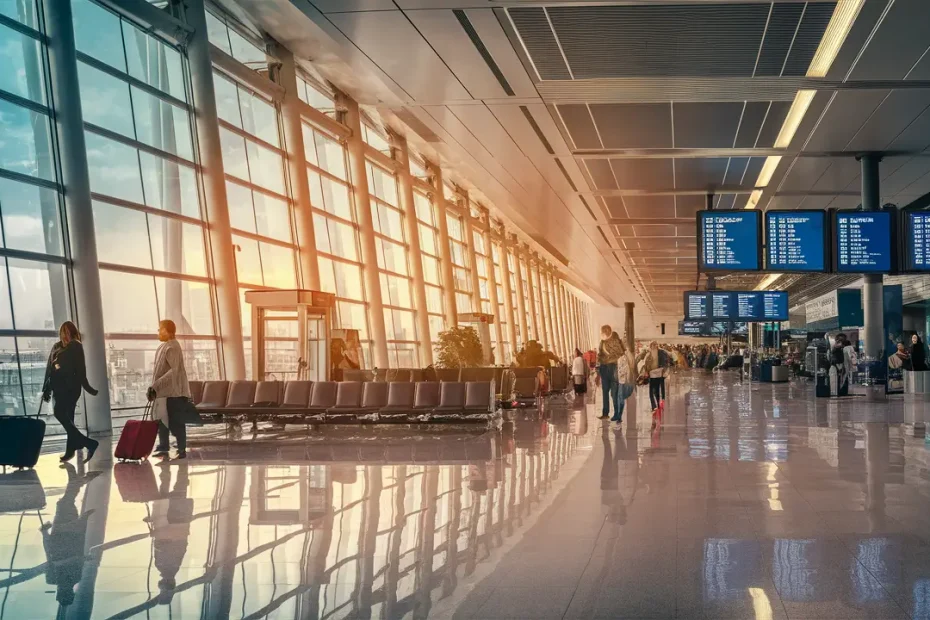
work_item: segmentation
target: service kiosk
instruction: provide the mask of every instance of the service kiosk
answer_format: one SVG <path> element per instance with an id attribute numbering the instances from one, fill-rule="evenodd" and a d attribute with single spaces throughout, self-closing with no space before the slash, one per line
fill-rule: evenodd
<path id="1" fill-rule="evenodd" d="M 335 305 L 335 295 L 325 292 L 306 290 L 253 290 L 245 292 L 245 301 L 251 306 L 252 320 L 252 376 L 254 380 L 299 380 L 328 381 L 331 372 L 330 351 L 333 313 Z"/>

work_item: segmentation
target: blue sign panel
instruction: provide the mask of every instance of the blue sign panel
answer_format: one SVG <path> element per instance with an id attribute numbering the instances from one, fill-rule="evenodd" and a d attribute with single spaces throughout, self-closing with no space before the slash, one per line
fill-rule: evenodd
<path id="1" fill-rule="evenodd" d="M 707 321 L 697 320 L 685 320 L 680 322 L 679 335 L 700 336 L 705 335 L 709 335 L 710 331 L 710 327 Z"/>
<path id="2" fill-rule="evenodd" d="M 788 312 L 788 293 L 783 291 L 761 291 L 763 315 L 761 320 L 766 321 L 786 321 L 789 319 Z"/>
<path id="3" fill-rule="evenodd" d="M 763 317 L 762 296 L 760 292 L 736 292 L 732 293 L 736 310 L 736 314 L 735 318 L 740 321 L 762 321 Z"/>
<path id="4" fill-rule="evenodd" d="M 827 270 L 827 254 L 826 215 L 824 211 L 770 211 L 766 211 L 767 269 L 787 272 L 822 272 Z"/>
<path id="5" fill-rule="evenodd" d="M 716 319 L 725 319 L 729 320 L 733 317 L 732 300 L 732 294 L 729 292 L 717 292 L 715 291 L 710 293 L 711 318 Z"/>
<path id="6" fill-rule="evenodd" d="M 907 235 L 906 242 L 907 246 L 908 270 L 925 271 L 930 270 L 930 212 L 907 212 Z"/>
<path id="7" fill-rule="evenodd" d="M 706 319 L 710 318 L 708 304 L 708 293 L 700 292 L 686 292 L 684 297 L 685 319 Z"/>
<path id="8" fill-rule="evenodd" d="M 698 228 L 700 239 L 699 255 L 701 268 L 707 270 L 753 271 L 761 269 L 760 211 L 755 210 L 731 210 L 727 211 L 698 211 Z"/>
<path id="9" fill-rule="evenodd" d="M 836 212 L 836 268 L 838 272 L 851 273 L 889 273 L 892 269 L 892 214 L 886 211 L 852 212 Z"/>

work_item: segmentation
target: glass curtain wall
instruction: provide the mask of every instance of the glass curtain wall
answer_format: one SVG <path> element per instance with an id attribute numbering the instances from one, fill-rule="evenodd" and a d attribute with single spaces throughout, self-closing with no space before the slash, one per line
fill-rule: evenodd
<path id="1" fill-rule="evenodd" d="M 111 405 L 115 422 L 136 414 L 131 410 L 144 405 L 157 346 L 158 320 L 171 319 L 176 323 L 189 378 L 201 380 L 219 378 L 218 344 L 215 326 L 213 284 L 208 268 L 206 236 L 197 183 L 186 60 L 179 51 L 90 0 L 72 0 L 79 78 L 93 205 L 102 294 Z"/>
<path id="2" fill-rule="evenodd" d="M 516 275 L 517 263 L 517 258 L 511 250 L 507 249 L 505 254 L 510 282 L 511 298 L 512 307 L 514 311 L 515 327 L 515 333 L 517 342 L 511 343 L 513 351 L 519 350 L 525 343 L 526 337 L 525 324 L 525 317 L 520 316 L 518 300 L 518 295 L 522 294 L 517 285 Z"/>
<path id="3" fill-rule="evenodd" d="M 262 289 L 290 289 L 298 287 L 297 266 L 297 247 L 293 223 L 293 202 L 289 198 L 279 108 L 271 98 L 217 69 L 214 73 L 214 87 L 218 112 L 229 216 L 232 229 L 240 294 L 247 376 L 251 378 L 251 312 L 244 300 L 244 291 Z M 260 73 L 267 70 L 268 58 L 264 50 L 228 25 L 224 17 L 208 12 L 208 37 L 212 43 L 240 62 Z M 298 345 L 293 322 L 281 322 L 267 335 L 275 340 L 274 349 L 280 349 L 280 358 L 267 362 L 284 377 L 297 374 Z"/>
<path id="4" fill-rule="evenodd" d="M 349 178 L 346 148 L 334 137 L 304 117 L 303 134 L 320 274 L 321 290 L 336 294 L 336 310 L 335 327 L 342 329 L 358 331 L 364 366 L 371 368 L 371 348 L 366 298 L 363 285 L 359 230 L 353 191 Z M 333 96 L 306 80 L 301 79 L 307 102 L 318 110 L 328 114 L 336 109 Z"/>
<path id="5" fill-rule="evenodd" d="M 474 222 L 473 227 L 473 240 L 475 251 L 475 268 L 477 272 L 479 287 L 480 311 L 484 313 L 492 313 L 490 301 L 489 268 L 489 249 L 485 245 L 484 234 L 480 227 L 483 226 L 478 222 Z"/>
<path id="6" fill-rule="evenodd" d="M 532 329 L 532 321 L 531 316 L 534 311 L 529 295 L 529 287 L 532 286 L 529 276 L 530 272 L 527 261 L 516 259 L 520 270 L 522 281 L 522 293 L 524 300 L 524 308 L 525 312 L 522 318 L 525 326 L 524 343 L 531 339 L 538 339 L 538 334 L 534 333 Z"/>
<path id="7" fill-rule="evenodd" d="M 444 331 L 447 327 L 445 323 L 442 272 L 441 266 L 439 232 L 436 209 L 426 192 L 419 188 L 414 189 L 414 201 L 417 215 L 426 295 L 426 299 L 431 342 L 436 344 L 440 332 Z"/>
<path id="8" fill-rule="evenodd" d="M 469 254 L 465 236 L 465 228 L 462 216 L 452 211 L 451 206 L 447 211 L 447 219 L 451 260 L 453 268 L 454 287 L 457 311 L 461 313 L 475 312 L 472 297 Z"/>
<path id="9" fill-rule="evenodd" d="M 57 336 L 57 326 L 72 316 L 71 300 L 63 230 L 62 204 L 50 120 L 52 114 L 46 71 L 46 50 L 35 3 L 26 1 L 0 3 L 0 57 L 4 58 L 4 67 L 0 74 L 0 130 L 4 139 L 0 141 L 0 415 L 35 414 L 38 410 L 48 353 Z M 54 421 L 48 408 L 45 418 L 51 425 Z M 50 426 L 48 433 L 62 432 L 60 427 Z M 83 426 L 83 417 L 78 415 L 78 425 Z"/>
<path id="10" fill-rule="evenodd" d="M 366 165 L 382 295 L 389 361 L 390 366 L 396 368 L 413 368 L 419 366 L 415 320 L 411 287 L 412 283 L 407 262 L 408 247 L 406 242 L 404 228 L 404 212 L 399 206 L 398 189 L 395 174 L 369 159 Z M 391 150 L 387 140 L 368 124 L 363 124 L 364 139 L 373 148 L 381 152 Z"/>

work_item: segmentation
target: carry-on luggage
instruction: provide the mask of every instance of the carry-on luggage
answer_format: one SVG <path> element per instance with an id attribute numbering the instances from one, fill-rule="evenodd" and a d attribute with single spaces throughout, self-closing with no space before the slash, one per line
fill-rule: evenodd
<path id="1" fill-rule="evenodd" d="M 130 503 L 144 503 L 158 499 L 159 495 L 159 490 L 154 471 L 152 465 L 148 462 L 119 462 L 114 465 L 114 476 L 122 501 Z"/>
<path id="2" fill-rule="evenodd" d="M 35 466 L 38 460 L 44 438 L 46 425 L 40 417 L 43 401 L 40 400 L 39 409 L 36 417 L 26 416 L 8 416 L 0 417 L 0 466 L 8 466 L 22 468 L 31 468 Z"/>
<path id="3" fill-rule="evenodd" d="M 152 453 L 157 435 L 159 423 L 152 418 L 153 404 L 147 403 L 142 419 L 126 421 L 115 451 L 115 458 L 123 460 L 133 460 L 140 461 L 145 459 Z"/>
<path id="4" fill-rule="evenodd" d="M 0 474 L 0 513 L 16 513 L 41 510 L 46 507 L 46 498 L 43 487 L 35 470 L 27 469 Z"/>

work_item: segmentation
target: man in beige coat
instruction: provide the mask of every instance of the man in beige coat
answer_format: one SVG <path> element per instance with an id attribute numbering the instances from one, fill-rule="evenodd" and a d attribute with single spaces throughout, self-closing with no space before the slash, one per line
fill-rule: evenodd
<path id="1" fill-rule="evenodd" d="M 176 324 L 170 320 L 161 320 L 159 324 L 159 339 L 162 343 L 156 352 L 153 374 L 153 382 L 148 391 L 148 399 L 154 402 L 154 418 L 159 421 L 158 444 L 153 457 L 167 457 L 169 453 L 169 431 L 176 438 L 178 459 L 186 458 L 186 424 L 177 412 L 185 406 L 190 396 L 190 389 L 185 368 L 181 347 L 176 338 Z"/>

